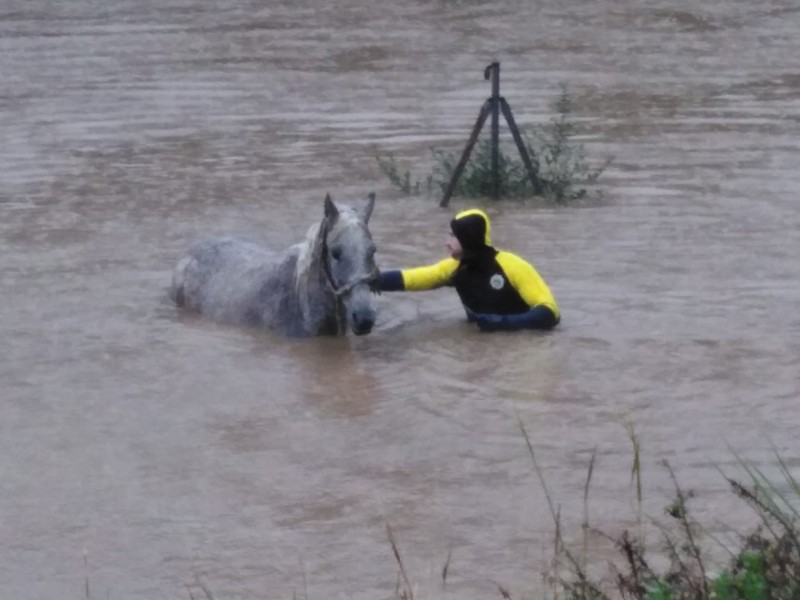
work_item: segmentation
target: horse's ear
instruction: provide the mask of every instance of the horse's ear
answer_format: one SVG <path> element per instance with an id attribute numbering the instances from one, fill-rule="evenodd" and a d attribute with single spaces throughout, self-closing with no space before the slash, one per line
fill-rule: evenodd
<path id="1" fill-rule="evenodd" d="M 332 200 L 329 193 L 327 193 L 324 202 L 324 210 L 325 218 L 331 221 L 335 220 L 338 217 L 339 213 L 338 209 Z"/>
<path id="2" fill-rule="evenodd" d="M 375 193 L 371 191 L 368 195 L 368 199 L 366 205 L 361 211 L 361 216 L 364 222 L 368 223 L 374 208 L 375 198 Z"/>

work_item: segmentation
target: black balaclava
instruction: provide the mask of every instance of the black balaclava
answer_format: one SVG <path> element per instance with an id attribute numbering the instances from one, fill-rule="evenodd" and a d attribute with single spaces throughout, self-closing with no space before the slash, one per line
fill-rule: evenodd
<path id="1" fill-rule="evenodd" d="M 485 215 L 480 211 L 467 211 L 458 214 L 450 223 L 452 232 L 458 240 L 462 248 L 462 260 L 468 261 L 477 259 L 487 254 L 494 255 L 494 250 L 489 244 L 489 237 L 487 233 L 487 221 Z"/>

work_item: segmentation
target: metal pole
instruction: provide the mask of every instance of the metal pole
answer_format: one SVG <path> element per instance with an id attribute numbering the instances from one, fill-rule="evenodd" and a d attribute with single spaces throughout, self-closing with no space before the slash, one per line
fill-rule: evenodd
<path id="1" fill-rule="evenodd" d="M 485 68 L 484 76 L 486 80 L 491 78 L 492 85 L 491 106 L 492 121 L 491 124 L 491 163 L 493 183 L 492 187 L 493 197 L 496 201 L 500 196 L 499 161 L 499 123 L 500 101 L 499 90 L 500 62 L 494 62 Z"/>
<path id="2" fill-rule="evenodd" d="M 455 189 L 457 182 L 469 159 L 472 150 L 477 140 L 482 127 L 488 116 L 490 108 L 491 99 L 487 99 L 482 106 L 470 136 L 461 157 L 454 170 L 451 179 L 439 205 L 441 207 L 447 207 L 450 199 Z"/>
<path id="3" fill-rule="evenodd" d="M 539 163 L 535 156 L 536 164 L 535 168 L 528 153 L 512 113 L 510 106 L 505 99 L 501 97 L 500 102 L 503 113 L 518 149 L 527 172 L 533 187 L 534 193 L 541 196 L 544 192 L 544 185 L 541 179 L 538 175 L 538 169 Z"/>

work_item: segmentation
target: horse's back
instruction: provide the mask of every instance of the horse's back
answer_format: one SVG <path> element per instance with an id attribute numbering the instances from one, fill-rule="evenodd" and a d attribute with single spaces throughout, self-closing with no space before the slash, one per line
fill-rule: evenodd
<path id="1" fill-rule="evenodd" d="M 292 257 L 286 254 L 282 257 L 247 239 L 234 237 L 222 237 L 202 241 L 194 245 L 175 267 L 170 295 L 177 305 L 196 310 L 215 319 L 245 324 L 260 324 L 269 307 L 265 305 L 269 298 L 267 292 L 281 272 L 287 272 L 286 263 L 292 261 Z"/>

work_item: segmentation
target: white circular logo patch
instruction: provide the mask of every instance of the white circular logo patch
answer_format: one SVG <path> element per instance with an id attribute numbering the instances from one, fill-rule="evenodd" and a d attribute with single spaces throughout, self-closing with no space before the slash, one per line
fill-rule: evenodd
<path id="1" fill-rule="evenodd" d="M 491 287 L 495 290 L 499 290 L 504 287 L 505 281 L 502 275 L 498 274 L 494 274 L 490 279 L 489 283 Z"/>

